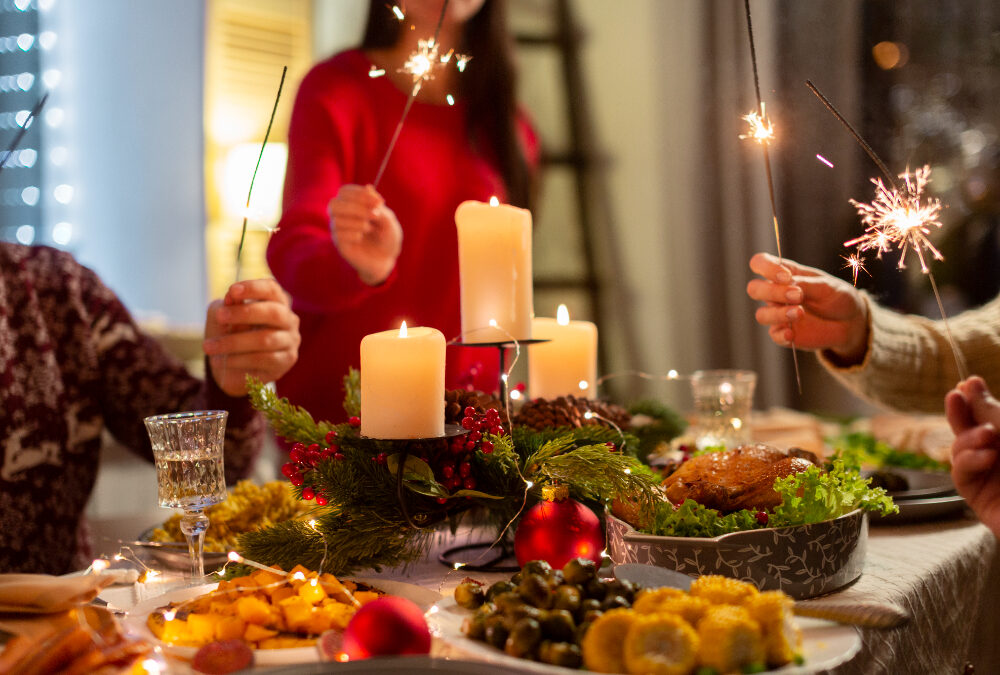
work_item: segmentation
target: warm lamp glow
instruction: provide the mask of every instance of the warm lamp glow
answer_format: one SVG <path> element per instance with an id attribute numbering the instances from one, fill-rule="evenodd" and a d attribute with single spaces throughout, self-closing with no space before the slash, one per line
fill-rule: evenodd
<path id="1" fill-rule="evenodd" d="M 253 223 L 271 227 L 280 219 L 282 195 L 287 154 L 287 144 L 269 142 L 261 156 L 250 204 L 247 209 L 247 195 L 261 149 L 259 142 L 235 144 L 227 153 L 216 169 L 217 183 L 220 187 L 223 212 L 227 220 L 239 223 L 245 216 Z"/>

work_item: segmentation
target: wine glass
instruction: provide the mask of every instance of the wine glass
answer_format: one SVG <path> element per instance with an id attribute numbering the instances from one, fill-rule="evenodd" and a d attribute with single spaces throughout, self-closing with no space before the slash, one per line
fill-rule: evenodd
<path id="1" fill-rule="evenodd" d="M 159 507 L 183 509 L 180 527 L 187 540 L 191 566 L 191 577 L 196 582 L 204 578 L 203 550 L 204 536 L 209 524 L 209 517 L 203 513 L 204 509 L 225 499 L 227 495 L 223 466 L 224 433 L 228 412 L 221 410 L 173 413 L 147 417 L 144 421 L 151 440 L 157 473 Z"/>

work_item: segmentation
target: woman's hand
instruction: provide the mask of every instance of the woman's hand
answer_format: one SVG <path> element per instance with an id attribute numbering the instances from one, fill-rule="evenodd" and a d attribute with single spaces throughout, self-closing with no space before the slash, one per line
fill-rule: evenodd
<path id="1" fill-rule="evenodd" d="M 952 446 L 951 474 L 957 490 L 982 521 L 1000 538 L 1000 431 L 1000 402 L 991 395 L 981 377 L 974 376 L 962 382 L 945 397 L 945 407 L 947 418 L 956 436 Z"/>
<path id="2" fill-rule="evenodd" d="M 341 187 L 328 206 L 334 243 L 341 255 L 357 272 L 361 280 L 368 285 L 379 285 L 391 274 L 401 250 L 403 237 L 402 229 L 393 211 L 386 206 L 383 199 L 371 185 L 364 186 L 347 184 Z"/>
<path id="3" fill-rule="evenodd" d="M 208 308 L 203 349 L 208 357 L 212 376 L 221 389 L 231 396 L 240 396 L 246 393 L 245 376 L 252 375 L 264 382 L 274 381 L 283 376 L 296 362 L 300 343 L 299 320 L 291 308 L 288 296 L 273 279 L 261 279 L 234 283 L 223 299 L 213 301 Z"/>
<path id="4" fill-rule="evenodd" d="M 769 328 L 769 335 L 775 343 L 784 346 L 794 345 L 806 349 L 824 349 L 832 352 L 838 363 L 845 366 L 860 363 L 865 355 L 869 331 L 867 305 L 861 294 L 850 284 L 816 269 L 804 266 L 786 259 L 780 265 L 777 257 L 763 253 L 757 253 L 750 259 L 750 268 L 763 278 L 751 280 L 747 286 L 747 294 L 753 299 L 766 304 L 757 309 L 755 315 L 757 322 Z"/>

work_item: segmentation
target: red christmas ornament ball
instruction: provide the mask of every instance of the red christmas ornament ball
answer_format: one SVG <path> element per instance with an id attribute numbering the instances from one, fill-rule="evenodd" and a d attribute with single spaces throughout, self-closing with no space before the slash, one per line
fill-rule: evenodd
<path id="1" fill-rule="evenodd" d="M 591 510 L 581 503 L 567 497 L 562 499 L 555 498 L 542 500 L 523 515 L 515 533 L 514 544 L 515 555 L 518 563 L 522 567 L 528 562 L 534 560 L 545 560 L 555 569 L 560 569 L 570 560 L 578 557 L 591 560 L 600 565 L 605 543 L 604 533 L 599 519 Z"/>
<path id="2" fill-rule="evenodd" d="M 429 653 L 431 645 L 431 636 L 422 610 L 412 601 L 397 596 L 385 596 L 366 604 L 356 612 L 343 633 L 342 651 L 352 660 L 380 656 Z"/>

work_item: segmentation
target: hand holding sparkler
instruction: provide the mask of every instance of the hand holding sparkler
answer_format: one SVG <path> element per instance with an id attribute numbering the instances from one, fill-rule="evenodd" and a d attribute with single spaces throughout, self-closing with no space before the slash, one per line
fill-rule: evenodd
<path id="1" fill-rule="evenodd" d="M 329 203 L 328 207 L 334 244 L 343 258 L 357 271 L 361 280 L 368 285 L 376 285 L 385 281 L 391 273 L 402 250 L 403 232 L 398 219 L 373 186 L 347 184 L 340 187 L 337 194 Z"/>
<path id="2" fill-rule="evenodd" d="M 277 380 L 296 363 L 300 341 L 299 318 L 292 312 L 288 296 L 272 278 L 234 283 L 229 289 L 224 299 L 214 301 L 208 308 L 203 349 L 209 360 L 212 376 L 222 390 L 232 397 L 246 394 L 246 376 L 251 375 L 265 382 Z"/>
<path id="3" fill-rule="evenodd" d="M 747 293 L 752 299 L 766 304 L 756 310 L 757 322 L 769 328 L 769 335 L 777 345 L 790 346 L 794 335 L 794 344 L 805 349 L 826 350 L 841 367 L 861 363 L 865 357 L 869 335 L 868 306 L 861 293 L 850 284 L 816 269 L 798 264 L 787 259 L 781 260 L 769 254 L 757 253 L 751 259 L 749 267 L 762 278 L 751 280 L 747 286 Z"/>

